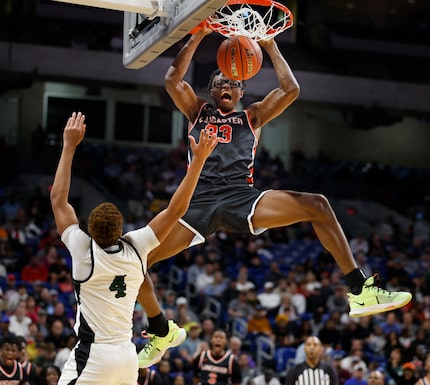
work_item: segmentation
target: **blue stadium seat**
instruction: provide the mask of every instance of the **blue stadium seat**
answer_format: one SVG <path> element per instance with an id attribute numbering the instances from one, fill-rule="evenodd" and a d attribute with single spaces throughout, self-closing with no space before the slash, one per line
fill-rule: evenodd
<path id="1" fill-rule="evenodd" d="M 335 357 L 339 357 L 343 358 L 347 355 L 345 350 L 337 349 L 333 349 L 332 351 L 331 349 L 330 355 L 332 358 L 333 359 L 337 358 Z"/>
<path id="2" fill-rule="evenodd" d="M 275 358 L 276 372 L 279 373 L 285 372 L 288 368 L 289 364 L 293 361 L 296 355 L 296 348 L 290 347 L 280 347 L 275 350 Z"/>

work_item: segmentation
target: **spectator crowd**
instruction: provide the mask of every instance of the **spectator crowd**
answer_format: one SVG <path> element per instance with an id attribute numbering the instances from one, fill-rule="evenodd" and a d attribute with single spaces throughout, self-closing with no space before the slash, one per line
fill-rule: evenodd
<path id="1" fill-rule="evenodd" d="M 219 327 L 229 333 L 229 347 L 235 354 L 241 369 L 243 385 L 263 383 L 265 376 L 282 377 L 291 365 L 304 360 L 303 345 L 308 336 L 318 336 L 324 348 L 323 358 L 337 369 L 341 385 L 352 379 L 366 383 L 371 372 L 378 369 L 383 374 L 387 385 L 413 384 L 429 370 L 427 361 L 430 343 L 430 245 L 427 219 L 428 214 L 417 215 L 411 226 L 402 229 L 390 217 L 375 223 L 370 236 L 359 234 L 349 235 L 350 245 L 360 265 L 366 273 L 381 272 L 388 290 L 411 290 L 414 300 L 402 309 L 370 317 L 355 319 L 348 317 L 349 308 L 343 278 L 330 254 L 323 250 L 310 226 L 306 223 L 269 231 L 258 237 L 231 233 L 222 230 L 209 237 L 205 244 L 188 249 L 150 269 L 157 295 L 167 317 L 174 320 L 188 331 L 187 340 L 180 346 L 169 351 L 156 367 L 141 371 L 139 381 L 159 381 L 164 385 L 192 385 L 193 357 L 203 349 L 207 349 L 213 331 Z M 48 372 L 60 372 L 76 339 L 73 332 L 75 309 L 70 257 L 54 226 L 48 196 L 37 188 L 23 197 L 12 187 L 5 186 L 0 192 L 0 281 L 1 297 L 0 338 L 16 335 L 21 338 L 23 346 L 18 359 L 33 363 L 32 384 L 42 384 Z M 185 169 L 184 148 L 180 146 L 160 162 L 156 155 L 144 160 L 138 152 L 129 152 L 125 158 L 116 148 L 105 152 L 102 181 L 107 184 L 119 180 L 116 193 L 126 199 L 124 231 L 141 226 L 165 205 Z M 280 162 L 263 151 L 256 180 L 267 187 L 277 187 L 285 174 Z M 136 303 L 134 323 L 134 340 L 139 350 L 145 342 L 140 335 L 146 324 L 145 311 Z M 273 344 L 276 352 L 271 359 L 259 363 L 257 338 L 262 336 Z M 291 352 L 290 360 L 279 365 L 278 357 L 285 351 Z M 272 371 L 262 372 L 263 367 Z"/>

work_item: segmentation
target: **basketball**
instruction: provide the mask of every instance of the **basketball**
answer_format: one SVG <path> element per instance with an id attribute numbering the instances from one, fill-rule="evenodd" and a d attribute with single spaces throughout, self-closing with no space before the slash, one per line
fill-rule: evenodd
<path id="1" fill-rule="evenodd" d="M 261 68 L 263 59 L 262 49 L 256 41 L 250 38 L 243 36 L 234 36 L 226 39 L 221 43 L 217 51 L 217 64 L 222 73 L 227 77 L 234 80 L 248 80 L 257 74 Z"/>

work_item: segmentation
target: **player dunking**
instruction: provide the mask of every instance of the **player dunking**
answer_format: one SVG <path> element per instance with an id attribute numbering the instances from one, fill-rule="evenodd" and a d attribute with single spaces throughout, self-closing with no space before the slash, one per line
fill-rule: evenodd
<path id="1" fill-rule="evenodd" d="M 242 111 L 235 110 L 245 91 L 245 83 L 229 79 L 218 71 L 210 78 L 208 88 L 213 104 L 208 103 L 197 95 L 184 78 L 194 54 L 204 37 L 212 31 L 204 26 L 200 31 L 192 35 L 174 60 L 165 77 L 165 86 L 176 106 L 189 121 L 189 134 L 196 138 L 202 129 L 208 129 L 220 137 L 220 143 L 208 159 L 202 172 L 188 211 L 165 240 L 148 257 L 148 266 L 174 255 L 188 247 L 204 241 L 206 236 L 223 227 L 231 231 L 255 234 L 259 234 L 267 229 L 291 225 L 300 222 L 310 222 L 323 246 L 332 254 L 345 277 L 349 289 L 350 315 L 356 317 L 373 314 L 401 307 L 411 301 L 411 294 L 406 292 L 388 292 L 377 287 L 377 276 L 366 277 L 355 261 L 343 231 L 328 201 L 323 195 L 290 191 L 273 190 L 261 191 L 252 186 L 252 175 L 256 149 L 263 126 L 284 112 L 299 96 L 299 86 L 290 68 L 273 39 L 260 42 L 272 62 L 279 86 L 268 93 L 262 100 L 251 104 Z M 139 296 L 139 301 L 144 307 L 149 317 L 149 332 L 156 334 L 139 354 L 140 365 L 153 365 L 169 347 L 167 341 L 158 337 L 157 332 L 151 329 L 151 319 L 160 321 L 162 314 L 149 280 L 144 281 Z"/>
<path id="2" fill-rule="evenodd" d="M 71 182 L 71 169 L 76 148 L 83 139 L 86 130 L 85 115 L 75 113 L 69 118 L 64 130 L 62 151 L 50 195 L 53 212 L 58 230 L 72 257 L 72 276 L 74 280 L 77 303 L 77 311 L 75 329 L 78 341 L 65 364 L 58 384 L 110 384 L 137 385 L 138 369 L 136 348 L 132 341 L 132 320 L 137 295 L 147 269 L 147 254 L 165 238 L 174 225 L 186 211 L 206 159 L 218 142 L 217 138 L 203 130 L 199 136 L 198 145 L 194 138 L 190 138 L 194 157 L 187 174 L 172 197 L 168 207 L 151 220 L 147 226 L 122 235 L 123 217 L 115 205 L 106 201 L 93 209 L 88 218 L 88 234 L 79 228 L 77 215 L 68 200 Z M 169 342 L 178 345 L 185 339 L 186 333 L 170 321 Z"/>

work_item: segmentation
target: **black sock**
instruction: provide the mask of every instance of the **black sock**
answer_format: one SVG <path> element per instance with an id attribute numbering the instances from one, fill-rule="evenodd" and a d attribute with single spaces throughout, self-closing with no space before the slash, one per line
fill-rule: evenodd
<path id="1" fill-rule="evenodd" d="M 161 313 L 154 317 L 148 317 L 148 328 L 147 332 L 153 334 L 154 334 L 160 337 L 165 337 L 168 333 L 169 332 L 168 321 L 163 312 L 159 312 Z"/>
<path id="2" fill-rule="evenodd" d="M 362 287 L 366 279 L 366 277 L 364 273 L 361 269 L 357 268 L 351 272 L 345 275 L 345 279 L 348 286 L 349 286 L 351 294 L 357 295 L 361 293 L 362 289 Z"/>

